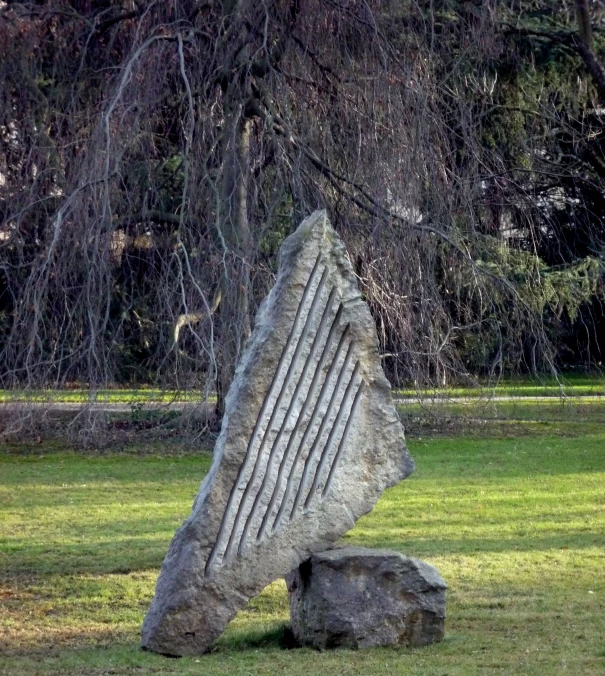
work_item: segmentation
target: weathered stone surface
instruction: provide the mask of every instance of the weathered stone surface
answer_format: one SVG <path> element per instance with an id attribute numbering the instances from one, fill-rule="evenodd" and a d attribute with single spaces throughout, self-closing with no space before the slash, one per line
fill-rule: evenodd
<path id="1" fill-rule="evenodd" d="M 399 645 L 420 646 L 443 640 L 445 620 L 445 592 L 447 585 L 433 566 L 393 551 L 352 547 L 344 547 L 315 554 L 286 577 L 290 598 L 290 609 L 293 635 L 299 643 L 321 649 L 340 647 L 357 648 Z"/>
<path id="2" fill-rule="evenodd" d="M 282 245 L 277 282 L 259 310 L 254 331 L 240 362 L 226 400 L 226 409 L 211 470 L 203 482 L 189 517 L 175 535 L 163 565 L 152 604 L 143 625 L 142 647 L 174 656 L 203 653 L 247 601 L 272 581 L 287 574 L 316 551 L 324 549 L 352 527 L 357 519 L 372 508 L 383 491 L 413 471 L 413 462 L 406 450 L 403 431 L 379 359 L 375 326 L 366 304 L 362 300 L 344 247 L 323 212 L 315 212 Z"/>

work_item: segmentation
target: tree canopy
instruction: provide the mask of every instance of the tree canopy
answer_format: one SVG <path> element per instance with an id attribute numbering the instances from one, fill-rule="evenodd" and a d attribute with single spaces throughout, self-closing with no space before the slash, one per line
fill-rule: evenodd
<path id="1" fill-rule="evenodd" d="M 600 362 L 603 348 L 604 158 L 605 88 L 603 10 L 589 1 L 321 0 L 175 0 L 171 3 L 135 0 L 0 2 L 0 377 L 3 387 L 60 387 L 77 380 L 93 388 L 118 383 L 148 383 L 218 392 L 219 409 L 258 305 L 272 283 L 280 241 L 312 210 L 325 207 L 347 244 L 363 292 L 376 318 L 386 370 L 393 384 L 425 384 L 509 371 L 551 371 L 562 366 Z"/>

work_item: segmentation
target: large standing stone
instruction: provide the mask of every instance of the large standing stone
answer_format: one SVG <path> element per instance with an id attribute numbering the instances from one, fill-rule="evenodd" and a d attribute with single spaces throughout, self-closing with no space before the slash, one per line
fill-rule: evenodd
<path id="1" fill-rule="evenodd" d="M 433 566 L 394 551 L 347 547 L 317 553 L 287 576 L 293 635 L 300 644 L 309 645 L 321 650 L 336 647 L 359 648 L 399 645 L 421 646 L 440 641 L 444 636 L 446 584 Z"/>
<path id="2" fill-rule="evenodd" d="M 344 247 L 323 212 L 314 212 L 281 247 L 278 280 L 258 312 L 255 329 L 238 366 L 226 400 L 226 409 L 210 472 L 203 481 L 190 516 L 174 536 L 160 574 L 153 601 L 142 628 L 142 646 L 169 655 L 203 654 L 250 598 L 275 579 L 286 575 L 314 552 L 321 551 L 350 529 L 358 518 L 372 509 L 384 489 L 413 472 L 413 461 L 406 451 L 403 430 L 391 399 L 390 388 L 380 365 L 375 327 L 367 306 L 362 300 Z"/>

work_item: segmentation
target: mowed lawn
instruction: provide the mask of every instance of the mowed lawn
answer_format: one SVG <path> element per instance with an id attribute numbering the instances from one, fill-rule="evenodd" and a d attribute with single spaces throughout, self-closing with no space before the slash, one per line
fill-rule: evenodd
<path id="1" fill-rule="evenodd" d="M 288 619 L 287 595 L 282 581 L 272 584 L 236 618 L 211 654 L 196 658 L 168 659 L 138 649 L 140 626 L 152 596 L 157 573 L 174 530 L 188 514 L 200 481 L 210 464 L 209 454 L 162 455 L 123 453 L 80 455 L 41 445 L 0 447 L 0 674 L 20 675 L 39 674 L 203 674 L 248 675 L 449 674 L 605 674 L 605 426 L 568 424 L 564 428 L 546 425 L 531 433 L 505 438 L 409 438 L 409 446 L 418 466 L 415 475 L 385 494 L 373 512 L 362 519 L 343 541 L 365 546 L 392 548 L 435 564 L 449 585 L 446 638 L 442 644 L 419 649 L 387 649 L 317 653 L 308 649 L 285 649 L 282 639 Z"/>

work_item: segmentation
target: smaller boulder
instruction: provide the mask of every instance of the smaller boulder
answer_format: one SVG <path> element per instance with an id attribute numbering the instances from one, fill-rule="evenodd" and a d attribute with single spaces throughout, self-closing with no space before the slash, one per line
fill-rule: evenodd
<path id="1" fill-rule="evenodd" d="M 292 629 L 295 639 L 302 645 L 312 646 L 321 650 L 338 647 L 355 648 L 402 645 L 421 646 L 440 641 L 444 637 L 446 584 L 434 567 L 422 561 L 407 557 L 395 551 L 345 546 L 315 554 L 287 576 Z"/>

